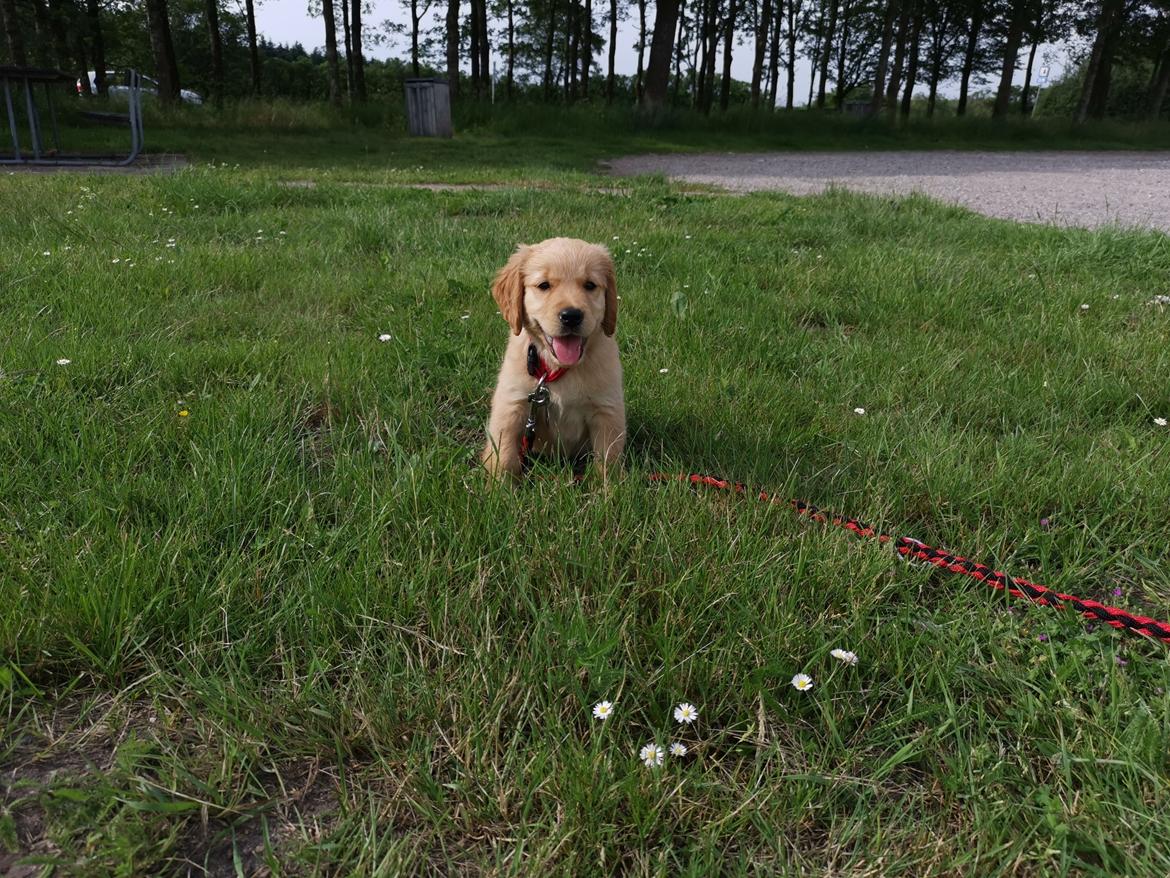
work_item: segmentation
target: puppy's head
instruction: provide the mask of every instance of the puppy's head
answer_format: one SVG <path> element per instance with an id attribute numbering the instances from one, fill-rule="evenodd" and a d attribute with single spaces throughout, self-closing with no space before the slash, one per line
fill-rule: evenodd
<path id="1" fill-rule="evenodd" d="M 560 366 L 573 366 L 584 357 L 589 338 L 599 330 L 612 337 L 616 329 L 617 309 L 616 281 L 612 259 L 604 247 L 575 239 L 552 238 L 535 245 L 521 245 L 497 275 L 491 292 L 515 335 L 526 329 L 546 356 Z"/>

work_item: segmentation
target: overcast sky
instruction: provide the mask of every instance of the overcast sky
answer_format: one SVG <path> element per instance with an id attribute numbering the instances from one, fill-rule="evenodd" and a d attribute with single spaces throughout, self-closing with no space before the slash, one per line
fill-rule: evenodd
<path id="1" fill-rule="evenodd" d="M 258 0 L 256 11 L 258 30 L 273 43 L 300 43 L 309 51 L 324 46 L 324 26 L 321 19 L 311 17 L 307 10 L 307 0 Z M 616 60 L 618 74 L 633 75 L 637 67 L 637 11 L 619 23 Z M 362 21 L 366 28 L 381 31 L 382 23 L 388 19 L 400 23 L 409 23 L 409 16 L 398 0 L 376 0 L 373 13 L 365 16 Z M 750 41 L 733 52 L 732 76 L 737 80 L 751 81 L 754 46 Z M 388 42 L 366 50 L 366 57 L 408 57 L 410 40 L 396 42 Z M 809 65 L 807 60 L 798 58 L 795 91 L 796 102 L 802 105 L 807 97 L 809 82 Z M 1064 61 L 1064 52 L 1056 47 L 1042 47 L 1038 53 L 1037 66 L 1041 64 L 1040 57 L 1050 56 L 1051 80 L 1059 79 Z M 447 7 L 440 1 L 434 3 L 428 17 L 431 26 L 441 26 Z M 607 64 L 608 50 L 607 43 L 596 50 L 595 56 L 604 73 Z M 954 97 L 958 92 L 958 84 L 950 81 L 939 88 L 943 96 Z M 787 71 L 782 68 L 779 91 L 782 99 L 786 89 Z M 647 30 L 653 30 L 653 11 L 652 7 L 648 13 Z M 503 67 L 493 50 L 493 62 Z M 1026 55 L 1021 55 L 1021 65 L 1026 63 Z M 919 84 L 919 90 L 926 92 L 926 86 Z M 602 30 L 608 38 L 608 25 Z M 1022 86 L 1022 70 L 1018 80 Z"/>

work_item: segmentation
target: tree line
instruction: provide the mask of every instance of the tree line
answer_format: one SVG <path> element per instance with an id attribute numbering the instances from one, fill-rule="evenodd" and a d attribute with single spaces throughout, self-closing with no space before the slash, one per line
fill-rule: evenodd
<path id="1" fill-rule="evenodd" d="M 324 52 L 306 55 L 321 75 L 324 97 L 335 104 L 368 99 L 366 49 L 386 40 L 401 40 L 409 74 L 445 73 L 455 97 L 465 100 L 489 96 L 569 102 L 631 100 L 648 112 L 674 105 L 707 113 L 739 103 L 766 110 L 802 105 L 855 113 L 909 115 L 915 95 L 925 94 L 922 111 L 933 116 L 941 106 L 940 87 L 957 82 L 959 98 L 947 107 L 963 116 L 981 82 L 994 84 L 991 112 L 995 117 L 1032 112 L 1041 45 L 1070 44 L 1077 58 L 1071 114 L 1080 121 L 1107 115 L 1118 71 L 1141 78 L 1140 115 L 1154 119 L 1163 113 L 1170 84 L 1170 0 L 655 0 L 397 0 L 405 22 L 378 21 L 378 6 L 370 0 L 306 0 L 323 28 Z M 152 71 L 163 100 L 178 99 L 181 78 L 197 80 L 216 99 L 239 93 L 264 94 L 264 76 L 283 52 L 257 36 L 254 0 L 25 0 L 0 0 L 4 58 L 10 63 L 51 65 L 66 70 L 95 70 L 95 90 L 103 92 L 110 58 Z M 635 24 L 636 73 L 626 78 L 615 73 L 618 26 L 624 20 Z M 750 82 L 734 81 L 731 62 L 742 54 L 752 62 Z M 805 93 L 796 94 L 796 69 L 804 61 L 811 73 Z M 89 92 L 89 77 L 81 77 L 82 92 Z"/>

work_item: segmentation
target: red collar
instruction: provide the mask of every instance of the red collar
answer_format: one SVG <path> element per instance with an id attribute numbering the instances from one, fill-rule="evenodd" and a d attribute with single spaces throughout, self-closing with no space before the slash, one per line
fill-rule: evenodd
<path id="1" fill-rule="evenodd" d="M 568 371 L 564 368 L 550 369 L 538 352 L 535 344 L 530 344 L 527 353 L 527 370 L 529 375 L 539 380 L 543 379 L 545 384 L 554 382 L 564 375 Z"/>

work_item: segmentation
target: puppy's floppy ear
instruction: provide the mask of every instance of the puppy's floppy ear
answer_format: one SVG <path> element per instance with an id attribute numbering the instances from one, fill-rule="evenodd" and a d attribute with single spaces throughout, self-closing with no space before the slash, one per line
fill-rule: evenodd
<path id="1" fill-rule="evenodd" d="M 502 314 L 515 335 L 519 335 L 524 326 L 525 314 L 523 301 L 524 293 L 523 269 L 531 250 L 528 245 L 520 245 L 505 265 L 498 271 L 492 286 L 492 294 Z"/>
<path id="2" fill-rule="evenodd" d="M 612 336 L 616 329 L 618 305 L 616 287 L 616 281 L 614 265 L 611 257 L 606 253 L 605 282 L 606 287 L 605 298 L 605 312 L 601 325 L 606 335 Z"/>

